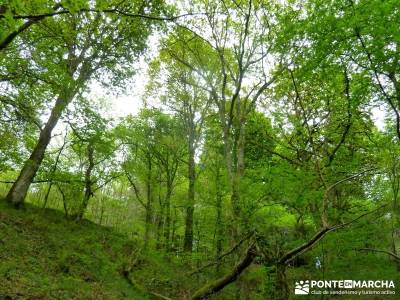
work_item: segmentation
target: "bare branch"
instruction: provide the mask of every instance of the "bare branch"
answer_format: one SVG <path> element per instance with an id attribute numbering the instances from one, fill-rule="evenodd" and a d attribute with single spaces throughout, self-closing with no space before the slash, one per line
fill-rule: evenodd
<path id="1" fill-rule="evenodd" d="M 392 252 L 385 250 L 381 249 L 367 248 L 358 248 L 360 249 L 356 249 L 354 250 L 361 251 L 368 251 L 375 252 L 384 253 L 394 258 L 399 261 L 400 261 L 400 256 L 399 256 L 396 254 Z"/>

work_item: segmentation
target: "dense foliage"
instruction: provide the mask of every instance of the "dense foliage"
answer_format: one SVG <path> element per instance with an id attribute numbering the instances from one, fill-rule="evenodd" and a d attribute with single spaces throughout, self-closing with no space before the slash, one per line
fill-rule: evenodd
<path id="1" fill-rule="evenodd" d="M 4 248 L 0 263 L 0 296 L 9 299 L 43 298 L 56 299 L 292 299 L 296 281 L 317 279 L 398 280 L 400 267 L 400 63 L 400 3 L 396 0 L 301 0 L 279 1 L 192 0 L 184 1 L 100 0 L 90 1 L 6 0 L 0 2 L 0 197 L 0 248 Z M 132 103 L 144 101 L 139 113 L 117 117 L 109 107 L 122 92 L 132 95 Z M 132 79 L 147 82 L 141 100 L 133 96 Z M 97 88 L 109 92 L 103 97 L 94 96 Z"/>

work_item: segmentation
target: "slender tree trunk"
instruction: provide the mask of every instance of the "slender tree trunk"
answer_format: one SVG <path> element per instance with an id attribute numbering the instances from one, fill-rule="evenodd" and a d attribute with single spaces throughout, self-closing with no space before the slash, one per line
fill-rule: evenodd
<path id="1" fill-rule="evenodd" d="M 194 137 L 194 132 L 193 123 L 189 131 L 188 146 L 188 152 L 189 156 L 188 163 L 188 201 L 186 211 L 185 231 L 184 242 L 184 251 L 191 252 L 193 247 L 193 221 L 195 198 L 195 181 L 196 177 L 195 168 L 195 160 Z"/>
<path id="2" fill-rule="evenodd" d="M 162 204 L 161 208 L 160 206 L 160 211 L 157 222 L 157 237 L 156 235 L 157 244 L 156 248 L 159 249 L 161 249 L 163 245 L 162 240 L 162 235 L 164 223 L 164 204 Z"/>
<path id="3" fill-rule="evenodd" d="M 162 234 L 164 223 L 164 208 L 165 204 L 162 200 L 161 191 L 160 185 L 161 187 L 161 175 L 159 172 L 158 185 L 158 199 L 160 207 L 160 209 L 157 220 L 157 226 L 156 237 L 157 243 L 156 248 L 158 249 L 162 248 Z"/>
<path id="4" fill-rule="evenodd" d="M 92 186 L 93 183 L 91 179 L 92 172 L 95 164 L 94 161 L 94 152 L 93 143 L 89 142 L 87 149 L 88 162 L 88 166 L 85 173 L 85 191 L 83 200 L 77 215 L 76 220 L 78 221 L 82 220 L 85 213 L 90 199 L 93 195 Z"/>
<path id="5" fill-rule="evenodd" d="M 101 202 L 101 208 L 100 212 L 99 225 L 102 225 L 103 223 L 104 209 L 105 211 L 104 200 L 104 195 L 102 195 Z"/>
<path id="6" fill-rule="evenodd" d="M 166 251 L 170 251 L 170 243 L 171 223 L 171 210 L 170 203 L 172 192 L 172 183 L 166 183 L 168 184 L 167 188 L 167 192 L 165 200 L 165 226 L 164 231 L 165 247 Z"/>
<path id="7" fill-rule="evenodd" d="M 66 217 L 68 217 L 69 216 L 68 211 L 66 200 L 65 194 L 64 193 L 60 186 L 58 184 L 56 185 L 62 197 L 63 205 L 65 216 Z"/>
<path id="8" fill-rule="evenodd" d="M 152 191 L 151 186 L 152 180 L 152 163 L 151 159 L 150 154 L 148 154 L 147 159 L 147 180 L 146 184 L 147 190 L 147 197 L 146 210 L 145 229 L 144 244 L 144 248 L 146 249 L 148 245 L 150 233 L 150 229 L 152 221 Z"/>
<path id="9" fill-rule="evenodd" d="M 51 172 L 51 175 L 49 176 L 53 177 L 56 170 L 63 150 L 64 150 L 66 143 L 66 135 L 65 135 L 63 144 L 57 154 L 55 162 Z M 46 208 L 50 192 L 53 185 L 53 180 L 52 177 L 48 188 L 46 192 L 42 209 Z"/>
<path id="10" fill-rule="evenodd" d="M 225 125 L 223 129 L 224 152 L 231 192 L 231 204 L 233 209 L 233 213 L 236 218 L 240 216 L 240 185 L 241 179 L 244 173 L 244 156 L 245 134 L 245 121 L 242 117 L 241 120 L 236 129 L 237 133 L 233 138 L 229 128 Z M 222 118 L 220 122 L 223 122 Z"/>
<path id="11" fill-rule="evenodd" d="M 244 121 L 243 119 L 239 125 L 239 132 L 235 143 L 233 143 L 234 163 L 233 173 L 231 177 L 231 203 L 233 208 L 233 212 L 235 217 L 240 217 L 241 213 L 240 200 L 240 188 L 241 180 L 244 174 L 244 168 L 245 170 L 244 161 L 244 157 L 245 135 L 245 130 Z"/>
<path id="12" fill-rule="evenodd" d="M 44 202 L 42 208 L 45 209 L 47 205 L 48 200 L 52 186 L 53 186 L 53 182 L 51 181 L 49 184 L 48 188 L 45 195 Z"/>
<path id="13" fill-rule="evenodd" d="M 223 230 L 222 209 L 222 195 L 220 187 L 221 182 L 220 181 L 220 171 L 219 166 L 217 166 L 216 181 L 216 220 L 215 224 L 216 228 L 216 261 L 217 261 L 216 268 L 216 274 L 220 274 L 221 261 L 220 257 L 222 253 L 223 239 Z"/>
<path id="14" fill-rule="evenodd" d="M 37 172 L 44 157 L 45 151 L 51 139 L 51 133 L 59 120 L 63 112 L 74 96 L 75 93 L 71 92 L 70 93 L 60 94 L 57 99 L 55 105 L 52 110 L 49 118 L 43 129 L 41 131 L 38 141 L 29 158 L 25 163 L 17 179 L 6 196 L 7 201 L 16 206 L 20 206 L 24 201 L 29 188 Z"/>
<path id="15" fill-rule="evenodd" d="M 178 244 L 176 240 L 176 230 L 177 216 L 176 207 L 174 207 L 173 211 L 174 211 L 172 223 L 171 243 L 171 249 L 177 251 L 178 249 Z"/>

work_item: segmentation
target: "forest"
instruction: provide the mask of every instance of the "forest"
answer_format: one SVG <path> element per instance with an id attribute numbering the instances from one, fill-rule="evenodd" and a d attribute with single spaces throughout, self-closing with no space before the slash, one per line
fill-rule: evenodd
<path id="1" fill-rule="evenodd" d="M 400 2 L 395 0 L 6 0 L 0 0 L 0 299 L 228 299 L 400 299 L 400 193 Z M 330 286 L 332 281 L 350 281 L 353 288 Z M 373 282 L 362 287 L 362 281 Z"/>

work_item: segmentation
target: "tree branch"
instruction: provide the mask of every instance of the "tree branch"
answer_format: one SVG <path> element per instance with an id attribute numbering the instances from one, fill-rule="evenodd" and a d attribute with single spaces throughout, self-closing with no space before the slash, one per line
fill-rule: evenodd
<path id="1" fill-rule="evenodd" d="M 235 281 L 242 272 L 249 266 L 250 266 L 253 261 L 257 255 L 256 247 L 254 241 L 249 247 L 246 252 L 244 256 L 236 266 L 232 269 L 230 273 L 210 283 L 208 283 L 194 293 L 190 300 L 196 300 L 205 299 L 211 295 L 223 289 L 227 285 Z"/>
<path id="2" fill-rule="evenodd" d="M 308 241 L 296 248 L 290 251 L 283 256 L 279 259 L 278 264 L 287 264 L 299 255 L 309 250 L 328 233 L 348 226 L 357 221 L 363 217 L 374 213 L 382 208 L 388 206 L 385 204 L 372 211 L 365 213 L 350 221 L 345 223 L 336 225 L 331 227 L 323 228 L 318 232 Z"/>
<path id="3" fill-rule="evenodd" d="M 211 266 L 218 264 L 218 262 L 224 258 L 225 257 L 231 254 L 239 248 L 243 243 L 254 235 L 254 232 L 251 232 L 251 233 L 247 235 L 232 247 L 227 251 L 219 256 L 216 260 L 206 264 L 191 272 L 187 275 L 191 276 L 202 271 L 203 270 Z"/>
<path id="4" fill-rule="evenodd" d="M 400 261 L 400 256 L 399 256 L 392 252 L 385 250 L 381 249 L 367 248 L 358 248 L 360 249 L 356 249 L 354 250 L 361 251 L 368 251 L 375 252 L 384 253 L 394 258 L 399 261 Z"/>

